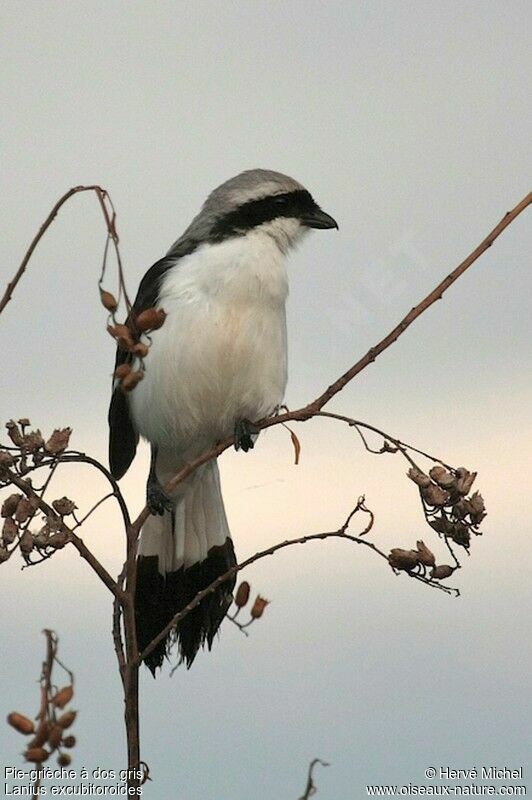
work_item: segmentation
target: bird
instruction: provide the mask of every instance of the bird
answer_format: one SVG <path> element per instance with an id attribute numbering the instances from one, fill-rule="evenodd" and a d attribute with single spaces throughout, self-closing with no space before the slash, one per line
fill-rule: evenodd
<path id="1" fill-rule="evenodd" d="M 213 190 L 187 229 L 143 277 L 128 320 L 149 308 L 164 309 L 164 325 L 149 334 L 149 351 L 144 362 L 143 380 L 126 393 L 115 379 L 108 415 L 110 472 L 119 481 L 133 462 L 140 436 L 150 444 L 151 460 L 146 495 L 150 515 L 142 528 L 138 547 L 135 604 L 138 647 L 140 653 L 198 593 L 237 564 L 223 501 L 217 459 L 205 462 L 168 494 L 163 487 L 182 467 L 227 437 L 235 436 L 235 449 L 252 450 L 258 433 L 254 423 L 277 412 L 283 400 L 287 381 L 286 301 L 288 293 L 287 256 L 311 229 L 338 229 L 335 219 L 322 210 L 302 184 L 284 174 L 266 169 L 249 169 L 231 178 Z M 180 661 L 190 667 L 201 647 L 210 648 L 233 599 L 234 575 L 207 596 L 143 659 L 154 676 L 176 644 Z M 127 362 L 138 369 L 138 357 L 117 347 L 115 368 Z"/>

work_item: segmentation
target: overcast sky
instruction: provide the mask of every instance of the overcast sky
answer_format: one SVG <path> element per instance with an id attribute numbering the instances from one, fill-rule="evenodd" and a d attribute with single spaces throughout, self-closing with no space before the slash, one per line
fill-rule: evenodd
<path id="1" fill-rule="evenodd" d="M 182 2 L 3 0 L 1 7 L 2 94 L 1 161 L 2 198 L 1 283 L 10 280 L 30 240 L 57 198 L 72 185 L 97 182 L 112 193 L 131 294 L 142 275 L 179 236 L 212 188 L 243 169 L 261 167 L 284 171 L 303 183 L 340 224 L 339 232 L 315 232 L 290 260 L 288 405 L 294 407 L 313 398 L 379 339 L 469 252 L 530 187 L 530 6 L 524 2 L 351 2 L 300 0 Z M 154 778 L 144 796 L 162 800 L 238 800 L 300 797 L 309 760 L 317 755 L 332 763 L 316 775 L 320 800 L 364 797 L 366 783 L 423 783 L 426 767 L 524 766 L 530 780 L 530 496 L 531 322 L 530 213 L 518 219 L 460 281 L 332 404 L 333 408 L 369 422 L 454 464 L 475 469 L 490 515 L 456 582 L 463 594 L 458 601 L 391 573 L 368 552 L 332 540 L 284 552 L 251 568 L 247 577 L 272 603 L 247 640 L 226 623 L 212 653 L 199 656 L 191 672 L 142 677 L 142 751 Z M 45 431 L 68 424 L 74 428 L 73 445 L 105 461 L 110 378 L 114 353 L 96 291 L 105 236 L 96 199 L 84 194 L 65 207 L 38 249 L 2 318 L 1 420 L 26 416 Z M 224 495 L 239 557 L 285 538 L 337 527 L 362 492 L 376 514 L 375 539 L 385 549 L 425 539 L 445 558 L 443 549 L 424 525 L 416 494 L 397 456 L 369 456 L 349 433 L 332 423 L 315 421 L 297 428 L 302 444 L 302 464 L 294 467 L 288 434 L 279 428 L 265 434 L 252 455 L 226 453 L 221 460 Z M 78 557 L 64 551 L 40 568 L 20 572 L 14 559 L 2 568 L 2 674 L 0 712 L 35 713 L 43 626 L 59 632 L 63 658 L 77 675 L 79 717 L 74 767 L 124 767 L 120 692 L 110 634 L 110 598 Z M 118 572 L 123 544 L 115 512 L 101 512 L 84 534 L 112 572 Z M 87 508 L 103 486 L 89 470 L 66 469 L 56 488 Z M 122 485 L 134 512 L 142 507 L 147 464 L 144 450 Z M 21 738 L 0 727 L 0 751 L 6 764 L 20 764 Z"/>

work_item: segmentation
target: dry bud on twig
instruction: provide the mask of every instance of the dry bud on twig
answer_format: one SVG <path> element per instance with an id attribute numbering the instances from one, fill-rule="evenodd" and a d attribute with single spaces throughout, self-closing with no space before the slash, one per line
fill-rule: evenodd
<path id="1" fill-rule="evenodd" d="M 75 711 L 67 711 L 57 719 L 57 724 L 64 730 L 70 727 L 74 722 L 76 718 L 77 712 Z"/>
<path id="2" fill-rule="evenodd" d="M 250 613 L 252 619 L 257 619 L 261 618 L 267 605 L 271 602 L 267 600 L 259 595 L 258 595 L 255 600 Z"/>
<path id="3" fill-rule="evenodd" d="M 431 578 L 439 580 L 447 578 L 451 576 L 456 569 L 448 565 L 439 565 L 434 567 L 431 574 Z"/>
<path id="4" fill-rule="evenodd" d="M 72 428 L 68 427 L 63 429 L 55 429 L 51 436 L 45 444 L 46 451 L 54 455 L 62 452 L 68 447 L 70 436 L 72 432 Z"/>
<path id="5" fill-rule="evenodd" d="M 477 475 L 476 472 L 471 473 L 465 468 L 461 467 L 456 469 L 456 474 L 457 478 L 456 489 L 459 493 L 463 495 L 467 495 L 470 490 Z"/>
<path id="6" fill-rule="evenodd" d="M 52 501 L 52 505 L 55 511 L 61 516 L 66 516 L 70 514 L 77 509 L 76 504 L 67 497 L 63 496 L 62 498 Z"/>
<path id="7" fill-rule="evenodd" d="M 431 480 L 427 475 L 417 468 L 411 467 L 408 471 L 407 476 L 414 482 L 419 486 L 423 488 L 427 487 L 431 485 Z"/>
<path id="8" fill-rule="evenodd" d="M 456 484 L 456 480 L 454 475 L 446 470 L 445 468 L 439 465 L 435 465 L 429 472 L 430 477 L 442 488 L 448 490 L 452 490 Z"/>
<path id="9" fill-rule="evenodd" d="M 15 540 L 18 533 L 18 529 L 17 525 L 14 520 L 10 517 L 5 519 L 2 531 L 2 538 L 4 545 L 8 545 L 12 544 Z"/>
<path id="10" fill-rule="evenodd" d="M 105 290 L 100 287 L 100 299 L 103 306 L 109 311 L 113 313 L 118 309 L 118 303 L 113 294 Z"/>
<path id="11" fill-rule="evenodd" d="M 430 483 L 429 485 L 421 488 L 422 497 L 429 506 L 444 506 L 448 501 L 450 496 L 449 492 L 434 483 Z"/>
<path id="12" fill-rule="evenodd" d="M 157 330 L 163 325 L 167 315 L 163 309 L 153 307 L 144 310 L 134 318 L 134 324 L 139 332 L 145 332 L 151 330 Z"/>
<path id="13" fill-rule="evenodd" d="M 141 370 L 131 372 L 125 376 L 120 385 L 123 391 L 128 392 L 133 390 L 144 377 L 144 374 Z"/>
<path id="14" fill-rule="evenodd" d="M 420 555 L 417 551 L 411 550 L 406 550 L 399 548 L 392 549 L 388 558 L 389 564 L 395 569 L 399 570 L 410 571 L 417 567 L 420 562 Z"/>
<path id="15" fill-rule="evenodd" d="M 417 545 L 418 559 L 420 563 L 426 566 L 435 566 L 435 559 L 434 555 L 426 545 L 423 541 L 419 540 L 416 544 Z"/>
<path id="16" fill-rule="evenodd" d="M 22 494 L 12 494 L 5 499 L 2 505 L 0 512 L 2 517 L 10 517 L 16 513 L 18 505 L 22 498 Z"/>
<path id="17" fill-rule="evenodd" d="M 23 447 L 24 443 L 24 438 L 17 424 L 13 421 L 15 420 L 11 420 L 5 424 L 8 431 L 8 435 L 11 440 L 16 447 Z"/>
<path id="18" fill-rule="evenodd" d="M 15 459 L 8 451 L 0 450 L 0 466 L 9 467 L 15 465 Z"/>
<path id="19" fill-rule="evenodd" d="M 31 720 L 17 712 L 12 712 L 7 716 L 7 721 L 9 725 L 19 732 L 25 735 L 28 735 L 34 732 L 34 724 Z"/>
<path id="20" fill-rule="evenodd" d="M 41 763 L 47 760 L 49 756 L 49 752 L 45 748 L 41 747 L 32 747 L 27 750 L 24 754 L 26 761 L 36 763 Z"/>
<path id="21" fill-rule="evenodd" d="M 235 605 L 239 608 L 244 607 L 247 603 L 249 599 L 250 591 L 250 584 L 246 581 L 242 581 L 237 590 L 234 601 Z"/>

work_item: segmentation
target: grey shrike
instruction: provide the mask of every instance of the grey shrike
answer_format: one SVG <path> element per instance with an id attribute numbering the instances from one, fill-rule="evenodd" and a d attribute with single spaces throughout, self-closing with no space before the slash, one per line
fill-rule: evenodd
<path id="1" fill-rule="evenodd" d="M 285 304 L 288 292 L 285 258 L 309 228 L 338 228 L 336 222 L 315 203 L 310 193 L 294 179 L 273 171 L 258 169 L 242 172 L 213 191 L 192 223 L 161 260 L 154 264 L 143 277 L 133 308 L 135 314 L 154 306 L 167 312 L 163 327 L 153 332 L 143 380 L 128 395 L 115 385 L 109 411 L 111 472 L 118 480 L 125 474 L 135 455 L 140 434 L 151 444 L 151 465 L 146 497 L 151 514 L 142 529 L 139 548 L 136 606 L 138 643 L 141 651 L 195 595 L 236 563 L 222 497 L 217 460 L 204 463 L 168 497 L 163 487 L 180 468 L 224 438 L 235 434 L 237 449 L 249 450 L 254 442 L 253 422 L 273 413 L 282 402 L 287 379 L 287 358 Z M 201 645 L 210 646 L 232 600 L 234 577 L 207 596 L 145 660 L 154 675 L 171 645 L 176 640 L 181 658 L 190 667 Z M 117 365 L 132 360 L 131 354 L 117 350 Z"/>

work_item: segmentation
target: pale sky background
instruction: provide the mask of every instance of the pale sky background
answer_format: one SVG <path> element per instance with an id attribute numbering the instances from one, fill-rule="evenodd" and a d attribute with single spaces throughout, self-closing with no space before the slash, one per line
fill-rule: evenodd
<path id="1" fill-rule="evenodd" d="M 1 285 L 12 276 L 27 245 L 57 198 L 72 185 L 97 182 L 109 190 L 116 206 L 128 284 L 133 295 L 141 275 L 181 233 L 212 188 L 243 169 L 260 166 L 286 172 L 305 184 L 340 224 L 340 231 L 314 233 L 291 259 L 289 315 L 290 377 L 286 400 L 292 408 L 313 398 L 382 336 L 472 249 L 529 188 L 530 5 L 524 2 L 257 2 L 2 1 Z M 227 623 L 212 653 L 199 656 L 191 672 L 142 677 L 142 754 L 154 776 L 143 796 L 159 800 L 231 800 L 297 798 L 303 792 L 308 761 L 316 755 L 332 763 L 316 775 L 320 800 L 363 799 L 367 783 L 423 783 L 426 767 L 523 766 L 530 782 L 530 620 L 531 320 L 530 212 L 519 218 L 446 296 L 330 405 L 436 453 L 452 464 L 474 468 L 490 514 L 456 582 L 463 594 L 458 601 L 391 573 L 369 552 L 333 540 L 286 551 L 248 571 L 252 587 L 273 601 L 248 640 Z M 95 197 L 79 196 L 66 206 L 40 246 L 2 319 L 1 420 L 26 416 L 45 431 L 68 424 L 76 430 L 71 444 L 105 461 L 108 399 L 114 354 L 96 288 L 105 236 Z M 424 524 L 416 493 L 398 456 L 369 456 L 346 430 L 322 420 L 298 427 L 303 461 L 295 468 L 287 432 L 277 429 L 263 435 L 253 455 L 225 454 L 221 466 L 228 513 L 240 558 L 284 538 L 337 527 L 362 492 L 377 516 L 374 538 L 382 547 L 411 546 L 421 537 L 444 557 L 444 550 Z M 45 625 L 60 634 L 62 658 L 77 674 L 78 740 L 73 767 L 124 767 L 121 696 L 110 634 L 110 598 L 74 552 L 62 552 L 42 567 L 20 572 L 14 559 L 2 568 L 2 669 L 0 717 L 14 709 L 34 714 Z M 83 534 L 113 573 L 119 569 L 122 543 L 116 512 L 101 512 Z M 87 509 L 103 485 L 90 471 L 71 468 L 56 485 Z M 147 462 L 144 451 L 122 484 L 133 512 L 142 506 Z M 0 726 L 0 755 L 5 764 L 20 765 L 21 737 Z"/>

